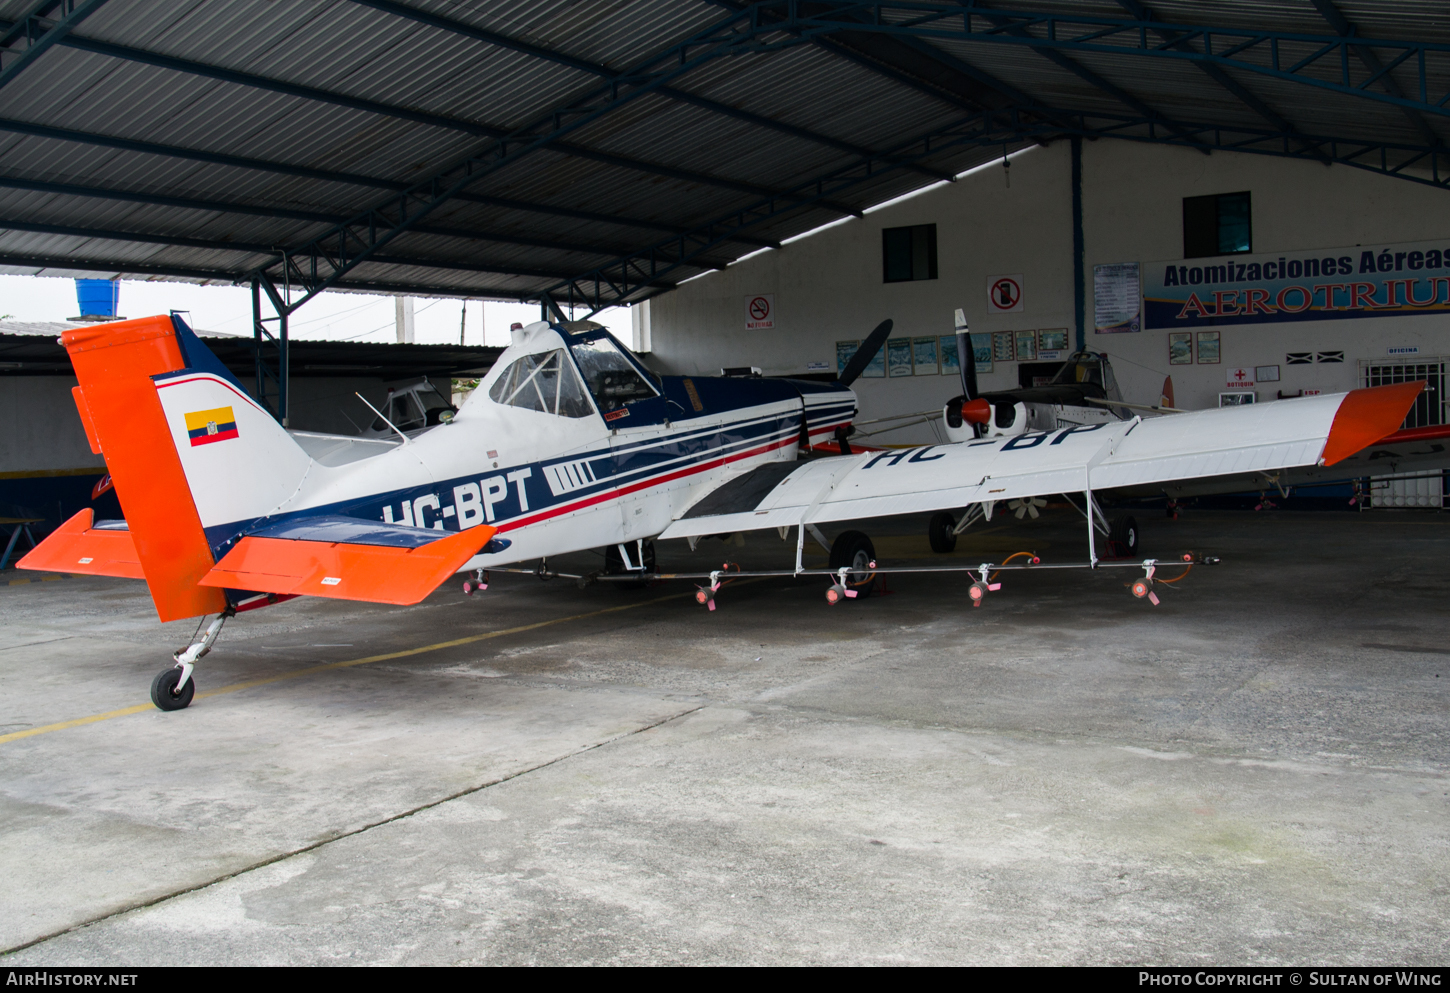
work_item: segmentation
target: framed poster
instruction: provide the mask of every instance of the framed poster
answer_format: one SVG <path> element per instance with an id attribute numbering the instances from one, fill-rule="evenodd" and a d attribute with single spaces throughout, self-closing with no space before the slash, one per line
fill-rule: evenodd
<path id="1" fill-rule="evenodd" d="M 842 374 L 850 360 L 860 346 L 862 340 L 844 340 L 836 342 L 836 360 L 838 377 Z"/>
<path id="2" fill-rule="evenodd" d="M 1141 272 L 1139 262 L 1094 266 L 1094 279 L 1095 333 L 1112 333 L 1139 332 L 1142 326 L 1141 315 Z"/>
<path id="3" fill-rule="evenodd" d="M 1221 359 L 1220 344 L 1220 331 L 1198 331 L 1196 340 L 1197 346 L 1197 362 L 1201 364 L 1219 364 Z"/>
<path id="4" fill-rule="evenodd" d="M 960 364 L 957 346 L 957 340 L 955 335 L 944 335 L 939 337 L 940 370 L 943 375 L 958 375 L 960 371 Z"/>
<path id="5" fill-rule="evenodd" d="M 1258 382 L 1276 382 L 1280 381 L 1280 369 L 1278 365 L 1268 365 L 1255 367 L 1255 380 Z"/>
<path id="6" fill-rule="evenodd" d="M 909 376 L 913 375 L 912 358 L 912 338 L 907 338 L 888 339 L 885 350 L 886 354 L 887 375 L 893 378 L 898 377 Z"/>
<path id="7" fill-rule="evenodd" d="M 996 332 L 992 334 L 993 346 L 993 353 L 992 357 L 994 361 L 1013 361 L 1015 357 L 1015 348 L 1013 332 Z"/>
<path id="8" fill-rule="evenodd" d="M 1068 332 L 1066 328 L 1060 329 L 1046 329 L 1039 331 L 1039 351 L 1058 351 L 1067 349 L 1068 337 Z"/>
<path id="9" fill-rule="evenodd" d="M 920 376 L 927 375 L 939 375 L 941 371 L 941 365 L 938 355 L 938 340 L 936 336 L 930 337 L 917 337 L 912 339 L 912 357 L 914 369 L 914 375 Z"/>
<path id="10" fill-rule="evenodd" d="M 993 371 L 993 336 L 989 333 L 971 333 L 972 346 L 978 373 L 989 373 Z"/>
<path id="11" fill-rule="evenodd" d="M 1033 330 L 1015 332 L 1015 356 L 1018 361 L 1035 361 L 1037 357 L 1037 332 Z"/>
<path id="12" fill-rule="evenodd" d="M 1169 332 L 1168 337 L 1169 365 L 1182 365 L 1193 364 L 1192 332 Z"/>

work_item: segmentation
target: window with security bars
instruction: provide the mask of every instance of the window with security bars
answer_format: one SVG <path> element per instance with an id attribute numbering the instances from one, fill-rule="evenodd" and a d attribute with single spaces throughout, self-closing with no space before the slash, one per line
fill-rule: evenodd
<path id="1" fill-rule="evenodd" d="M 1418 428 L 1446 423 L 1444 401 L 1445 362 L 1441 360 L 1419 360 L 1417 361 L 1364 363 L 1362 369 L 1363 385 L 1367 387 L 1425 380 L 1427 385 L 1419 395 L 1401 428 Z"/>

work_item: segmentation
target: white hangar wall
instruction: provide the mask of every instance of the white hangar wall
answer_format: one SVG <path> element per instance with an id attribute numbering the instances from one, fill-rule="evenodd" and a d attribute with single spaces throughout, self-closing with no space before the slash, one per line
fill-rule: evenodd
<path id="1" fill-rule="evenodd" d="M 1074 329 L 1070 143 L 1064 140 L 1013 157 L 1009 189 L 999 163 L 960 179 L 686 283 L 648 304 L 653 359 L 673 373 L 718 374 L 721 367 L 755 365 L 771 376 L 836 368 L 835 341 L 862 338 L 884 317 L 894 319 L 893 337 L 951 334 L 954 308 L 963 307 L 974 332 L 1059 328 Z M 1093 267 L 1099 264 L 1183 259 L 1182 198 L 1249 190 L 1254 255 L 1443 239 L 1450 251 L 1450 193 L 1352 168 L 1236 153 L 1204 154 L 1181 148 L 1107 140 L 1083 143 L 1083 188 L 1087 348 L 1109 353 L 1127 400 L 1156 403 L 1164 376 L 1172 373 L 1178 404 L 1190 408 L 1215 406 L 1234 368 L 1279 364 L 1282 381 L 1258 386 L 1259 402 L 1302 390 L 1340 391 L 1356 386 L 1360 359 L 1386 359 L 1391 347 L 1419 347 L 1417 358 L 1450 356 L 1450 314 L 1431 314 L 1221 327 L 1221 364 L 1168 365 L 1168 330 L 1094 334 Z M 959 392 L 955 375 L 857 380 L 863 419 L 939 406 Z M 882 279 L 882 228 L 936 223 L 939 278 L 886 284 Z M 1023 274 L 1023 312 L 988 315 L 986 288 L 988 275 Z M 746 299 L 757 294 L 774 294 L 775 328 L 746 331 Z M 1018 363 L 1000 362 L 980 380 L 984 390 L 1018 385 Z M 1343 364 L 1285 365 L 1287 352 L 1343 350 Z M 932 441 L 933 428 L 920 425 L 876 437 L 882 443 Z"/>

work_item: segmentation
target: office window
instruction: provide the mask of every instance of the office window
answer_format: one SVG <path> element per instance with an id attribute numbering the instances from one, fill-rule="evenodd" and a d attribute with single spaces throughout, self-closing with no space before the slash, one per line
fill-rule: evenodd
<path id="1" fill-rule="evenodd" d="M 937 266 L 936 224 L 929 224 L 906 227 L 883 229 L 883 260 L 884 282 L 936 279 L 938 275 Z"/>
<path id="2" fill-rule="evenodd" d="M 1185 258 L 1194 258 L 1252 252 L 1251 200 L 1249 191 L 1183 199 L 1183 233 Z"/>

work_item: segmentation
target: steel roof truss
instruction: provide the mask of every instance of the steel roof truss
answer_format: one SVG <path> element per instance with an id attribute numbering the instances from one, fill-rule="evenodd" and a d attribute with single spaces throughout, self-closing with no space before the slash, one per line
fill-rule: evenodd
<path id="1" fill-rule="evenodd" d="M 751 10 L 778 9 L 781 25 L 811 36 L 849 30 L 968 43 L 1015 45 L 1050 50 L 1207 63 L 1449 117 L 1450 92 L 1429 91 L 1431 74 L 1443 78 L 1450 69 L 1450 43 L 1326 35 L 1247 28 L 1154 22 L 1089 14 L 1028 12 L 999 7 L 926 2 L 922 0 L 815 0 L 807 7 L 792 0 L 761 0 Z M 1407 62 L 1413 66 L 1417 98 L 1377 92 L 1368 88 L 1391 69 Z M 1350 70 L 1350 56 L 1355 48 L 1366 48 L 1377 56 L 1383 69 L 1358 80 Z M 1172 33 L 1172 41 L 1153 41 L 1162 30 Z M 1308 47 L 1310 52 L 1293 62 L 1294 54 Z M 1202 48 L 1183 48 L 1183 42 L 1198 43 Z M 909 20 L 892 20 L 903 13 Z"/>
<path id="2" fill-rule="evenodd" d="M 1054 113 L 1077 120 L 1076 132 L 1087 138 L 1110 137 L 1198 148 L 1205 144 L 1226 150 L 1319 160 L 1326 154 L 1332 161 L 1441 188 L 1450 188 L 1450 153 L 1438 148 L 1377 142 L 1355 142 L 1248 128 L 1185 124 L 1187 135 L 1165 138 L 1154 133 L 1160 122 L 1145 117 Z M 688 235 L 662 240 L 627 258 L 621 258 L 550 289 L 556 296 L 566 288 L 597 309 L 647 297 L 640 276 L 658 282 L 713 245 L 731 229 L 761 224 L 801 208 L 799 202 L 761 201 L 706 222 Z M 1035 134 L 1055 129 L 1060 134 L 1062 125 L 1027 124 L 1019 119 L 1015 128 L 1003 129 L 993 126 L 994 115 L 980 114 L 913 140 L 922 144 L 921 154 L 936 154 L 948 147 L 1033 140 Z M 848 168 L 802 183 L 797 193 L 812 187 L 837 193 L 881 174 Z M 1430 157 L 1429 179 L 1405 174 L 1403 170 Z M 1360 160 L 1377 152 L 1380 165 L 1369 165 Z"/>
<path id="3" fill-rule="evenodd" d="M 359 174 L 318 169 L 272 161 L 205 151 L 0 118 L 0 130 L 56 140 L 116 148 L 140 153 L 313 179 L 318 181 L 396 191 L 407 189 L 407 183 Z M 508 209 L 653 230 L 678 230 L 676 226 L 661 222 L 472 193 L 463 193 L 457 198 L 464 201 Z M 610 250 L 531 240 L 521 243 L 549 247 L 596 251 L 612 254 Z M 467 233 L 437 229 L 437 233 L 494 240 L 510 240 L 505 236 L 491 236 L 485 233 Z M 779 247 L 777 243 L 751 238 L 740 238 L 740 242 L 759 247 Z"/>
<path id="4" fill-rule="evenodd" d="M 0 87 L 4 86 L 53 46 L 65 39 L 74 28 L 108 1 L 105 0 L 37 0 L 19 20 L 0 29 Z M 5 56 L 12 56 L 7 63 Z"/>

